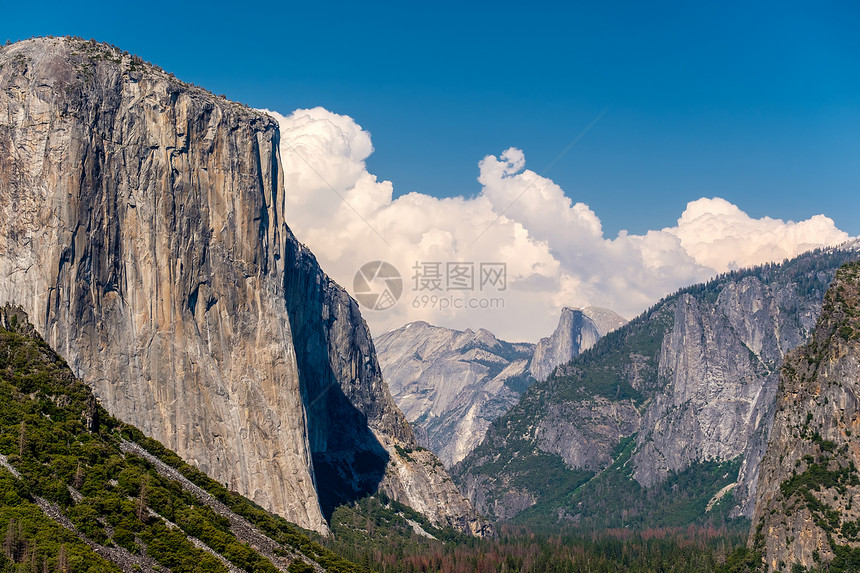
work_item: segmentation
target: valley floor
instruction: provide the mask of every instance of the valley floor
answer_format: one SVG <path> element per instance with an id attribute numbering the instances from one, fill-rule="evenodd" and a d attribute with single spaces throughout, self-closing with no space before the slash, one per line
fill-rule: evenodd
<path id="1" fill-rule="evenodd" d="M 441 573 L 506 573 L 647 572 L 651 571 L 721 573 L 751 571 L 758 560 L 745 549 L 748 521 L 727 527 L 697 526 L 632 531 L 627 529 L 539 531 L 511 525 L 501 525 L 495 538 L 482 540 L 464 537 L 452 532 L 427 531 L 414 528 L 416 522 L 385 500 L 366 498 L 352 507 L 342 506 L 335 513 L 332 525 L 333 538 L 325 542 L 332 550 L 350 560 L 378 573 L 436 572 Z M 439 535 L 439 539 L 428 539 L 427 534 Z"/>

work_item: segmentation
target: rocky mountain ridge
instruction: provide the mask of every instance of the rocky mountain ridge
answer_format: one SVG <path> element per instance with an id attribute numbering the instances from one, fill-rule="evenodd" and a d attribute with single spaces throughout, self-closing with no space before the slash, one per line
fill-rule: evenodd
<path id="1" fill-rule="evenodd" d="M 502 414 L 514 403 L 528 383 L 527 364 L 533 350 L 533 345 L 508 343 L 499 340 L 488 331 L 457 331 L 416 322 L 377 337 L 376 344 L 383 374 L 395 400 L 414 429 L 422 446 L 434 451 L 447 467 L 459 461 L 479 442 L 491 421 Z"/>
<path id="2" fill-rule="evenodd" d="M 490 424 L 516 403 L 522 393 L 535 379 L 542 380 L 558 365 L 565 363 L 594 344 L 599 337 L 623 324 L 625 320 L 610 310 L 597 307 L 588 307 L 581 309 L 563 308 L 555 333 L 536 344 L 502 342 L 486 329 L 458 331 L 419 322 L 411 323 L 377 337 L 376 346 L 384 377 L 396 402 L 418 435 L 419 443 L 435 452 L 447 467 L 459 462 L 480 442 Z"/>
<path id="3" fill-rule="evenodd" d="M 432 521 L 480 534 L 484 525 L 432 455 L 404 458 L 396 448 L 416 446 L 411 430 L 384 385 L 369 332 L 354 301 L 322 271 L 312 254 L 294 238 L 285 220 L 283 176 L 279 159 L 277 122 L 269 117 L 185 83 L 113 47 L 72 38 L 40 38 L 0 48 L 0 301 L 21 304 L 42 336 L 65 357 L 75 374 L 85 380 L 112 414 L 141 428 L 213 477 L 301 526 L 326 532 L 326 517 L 337 504 L 377 491 L 425 512 Z"/>
<path id="4" fill-rule="evenodd" d="M 857 257 L 856 245 L 804 254 L 792 261 L 729 273 L 710 282 L 681 290 L 606 337 L 546 380 L 531 387 L 516 406 L 492 424 L 484 441 L 451 472 L 478 509 L 495 519 L 517 518 L 528 523 L 554 523 L 561 519 L 613 527 L 629 524 L 653 525 L 660 508 L 679 502 L 674 514 L 687 520 L 752 516 L 758 472 L 773 417 L 779 367 L 786 352 L 802 343 L 813 329 L 826 288 L 839 265 Z M 673 515 L 666 514 L 664 524 L 675 524 Z"/>
<path id="5" fill-rule="evenodd" d="M 820 318 L 810 341 L 790 354 L 782 367 L 774 423 L 761 468 L 750 545 L 763 556 L 767 571 L 792 569 L 799 565 L 807 569 L 849 570 L 860 558 L 860 489 L 860 448 L 855 433 L 860 431 L 860 263 L 851 263 L 841 268 L 826 296 Z"/>

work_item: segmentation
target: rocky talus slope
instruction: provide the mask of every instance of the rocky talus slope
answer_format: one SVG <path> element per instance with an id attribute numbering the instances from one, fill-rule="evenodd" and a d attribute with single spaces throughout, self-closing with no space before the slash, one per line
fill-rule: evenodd
<path id="1" fill-rule="evenodd" d="M 782 367 L 775 418 L 760 472 L 750 543 L 763 557 L 768 570 L 791 570 L 798 565 L 817 570 L 828 564 L 831 570 L 854 570 L 860 561 L 860 446 L 860 272 L 860 263 L 851 263 L 840 269 L 825 299 L 821 316 L 810 341 L 790 354 Z"/>
<path id="2" fill-rule="evenodd" d="M 436 453 L 447 467 L 459 462 L 480 443 L 490 423 L 508 410 L 535 379 L 542 380 L 557 366 L 567 362 L 594 344 L 599 337 L 623 324 L 625 320 L 610 310 L 597 307 L 589 307 L 579 310 L 563 308 L 555 333 L 536 344 L 512 343 L 500 340 L 487 330 L 457 331 L 420 322 L 411 323 L 377 338 L 376 345 L 383 375 L 396 402 L 414 429 L 421 444 Z"/>
<path id="3" fill-rule="evenodd" d="M 495 518 L 554 523 L 559 519 L 605 526 L 676 525 L 698 519 L 752 516 L 759 468 L 773 419 L 779 371 L 784 354 L 807 340 L 819 314 L 824 293 L 839 265 L 857 257 L 856 245 L 804 254 L 792 261 L 729 273 L 708 283 L 683 289 L 607 336 L 541 383 L 534 384 L 511 410 L 492 424 L 484 441 L 452 471 L 457 482 L 482 512 Z"/>
<path id="4" fill-rule="evenodd" d="M 276 122 L 272 118 L 188 84 L 113 47 L 71 38 L 42 38 L 0 48 L 0 302 L 20 303 L 44 338 L 66 359 L 76 375 L 85 380 L 112 414 L 141 428 L 216 479 L 303 527 L 326 531 L 325 518 L 337 504 L 377 490 L 429 513 L 432 520 L 479 532 L 482 523 L 436 464 L 397 456 L 395 445 L 416 446 L 410 428 L 383 383 L 370 335 L 354 301 L 323 273 L 312 254 L 297 241 L 287 226 Z"/>

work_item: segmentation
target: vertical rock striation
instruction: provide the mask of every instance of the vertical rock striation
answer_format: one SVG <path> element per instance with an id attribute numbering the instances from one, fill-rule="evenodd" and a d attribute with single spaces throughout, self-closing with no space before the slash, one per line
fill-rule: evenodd
<path id="1" fill-rule="evenodd" d="M 640 484 L 649 487 L 701 460 L 728 460 L 744 456 L 735 495 L 740 504 L 735 513 L 749 516 L 752 511 L 753 495 L 758 477 L 758 466 L 773 418 L 779 367 L 786 351 L 799 345 L 812 330 L 819 306 L 812 301 L 798 297 L 794 285 L 778 282 L 767 284 L 760 277 L 747 276 L 722 288 L 713 303 L 698 300 L 690 294 L 681 295 L 675 305 L 673 326 L 663 341 L 657 378 L 665 383 L 664 389 L 656 394 L 643 419 L 634 456 L 635 477 Z"/>
<path id="2" fill-rule="evenodd" d="M 610 310 L 598 307 L 588 307 L 578 310 L 565 307 L 561 313 L 557 327 L 550 337 L 542 338 L 536 346 L 529 368 L 530 374 L 538 381 L 544 381 L 557 366 L 565 364 L 595 344 L 601 337 L 625 324 L 626 320 Z"/>
<path id="3" fill-rule="evenodd" d="M 764 558 L 767 570 L 788 570 L 798 564 L 808 568 L 822 569 L 827 562 L 832 570 L 846 570 L 847 565 L 856 566 L 860 555 L 860 446 L 857 436 L 860 431 L 860 263 L 851 263 L 841 268 L 826 296 L 821 315 L 810 342 L 788 355 L 782 368 L 774 422 L 760 472 L 750 543 Z"/>
<path id="4" fill-rule="evenodd" d="M 20 303 L 44 338 L 64 356 L 76 374 L 90 384 L 111 413 L 134 424 L 222 482 L 302 526 L 325 532 L 324 514 L 335 503 L 381 488 L 398 494 L 403 503 L 433 507 L 430 519 L 476 531 L 483 527 L 466 503 L 448 513 L 431 502 L 455 491 L 447 475 L 427 479 L 424 488 L 405 489 L 401 473 L 430 474 L 435 468 L 394 457 L 394 443 L 414 444 L 410 429 L 384 386 L 368 331 L 353 300 L 321 271 L 313 256 L 295 238 L 287 226 L 275 120 L 186 84 L 130 55 L 100 44 L 71 38 L 33 39 L 0 49 L 0 303 Z"/>

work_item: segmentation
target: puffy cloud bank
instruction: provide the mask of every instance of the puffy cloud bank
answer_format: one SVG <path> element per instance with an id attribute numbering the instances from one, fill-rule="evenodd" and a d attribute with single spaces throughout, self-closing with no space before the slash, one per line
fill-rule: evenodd
<path id="1" fill-rule="evenodd" d="M 731 269 L 785 259 L 815 247 L 842 243 L 850 238 L 823 214 L 798 222 L 767 218 L 755 219 L 722 198 L 701 198 L 687 204 L 675 226 L 633 236 L 623 231 L 614 238 L 605 238 L 599 217 L 585 204 L 573 202 L 558 185 L 528 169 L 523 151 L 513 148 L 479 161 L 481 191 L 475 198 L 438 198 L 415 192 L 393 199 L 393 185 L 368 172 L 364 161 L 373 151 L 370 135 L 350 117 L 317 108 L 300 109 L 287 116 L 267 111 L 281 123 L 281 151 L 287 195 L 287 220 L 297 237 L 314 251 L 325 271 L 354 294 L 355 273 L 366 262 L 382 260 L 393 264 L 403 277 L 403 293 L 396 305 L 385 310 L 362 310 L 375 334 L 417 319 L 454 328 L 486 328 L 508 340 L 535 340 L 552 332 L 562 306 L 602 305 L 630 318 L 671 291 Z M 505 263 L 507 284 L 489 281 L 480 289 L 481 263 Z M 473 290 L 454 290 L 447 287 L 463 286 L 470 276 L 474 282 Z M 383 289 L 384 281 L 371 284 L 372 291 Z M 458 280 L 449 280 L 457 269 L 461 272 Z"/>

